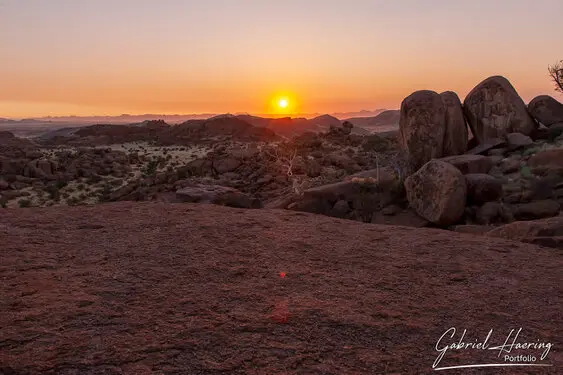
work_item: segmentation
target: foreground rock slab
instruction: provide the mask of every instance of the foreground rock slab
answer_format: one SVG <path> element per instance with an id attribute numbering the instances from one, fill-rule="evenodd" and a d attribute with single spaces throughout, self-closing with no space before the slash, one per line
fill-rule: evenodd
<path id="1" fill-rule="evenodd" d="M 185 187 L 176 191 L 176 199 L 181 202 L 198 203 L 205 203 L 221 205 L 238 208 L 262 208 L 262 203 L 257 199 L 255 199 L 243 193 L 236 189 L 224 186 L 214 185 L 195 184 L 195 185 Z"/>
<path id="2" fill-rule="evenodd" d="M 488 232 L 487 236 L 496 237 L 536 244 L 547 247 L 563 249 L 563 215 L 556 217 L 532 221 L 520 221 L 508 224 L 494 229 Z"/>
<path id="3" fill-rule="evenodd" d="M 403 374 L 430 373 L 437 355 L 436 344 L 447 328 L 467 329 L 468 340 L 486 337 L 488 330 L 494 329 L 490 345 L 502 345 L 511 329 L 522 327 L 521 340 L 551 342 L 554 347 L 546 360 L 555 367 L 534 369 L 533 374 L 553 374 L 562 362 L 560 326 L 562 257 L 552 250 L 517 242 L 438 230 L 379 226 L 284 210 L 246 210 L 198 204 L 158 204 L 127 202 L 86 207 L 4 210 L 0 221 L 0 299 L 1 337 L 0 366 L 6 373 L 25 374 L 269 374 Z M 447 352 L 439 366 L 494 362 L 497 352 L 479 350 Z M 494 374 L 514 374 L 514 368 L 498 368 Z M 459 342 L 458 334 L 447 343 Z M 529 351 L 538 358 L 541 352 Z"/>

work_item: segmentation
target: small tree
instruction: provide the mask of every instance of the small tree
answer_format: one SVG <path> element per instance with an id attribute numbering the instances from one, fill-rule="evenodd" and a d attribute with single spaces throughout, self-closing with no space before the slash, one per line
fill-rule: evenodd
<path id="1" fill-rule="evenodd" d="M 555 84 L 555 90 L 560 92 L 563 93 L 563 60 L 562 60 L 552 65 L 548 66 L 548 70 L 550 75 L 552 79 Z"/>
<path id="2" fill-rule="evenodd" d="M 281 166 L 288 178 L 292 183 L 292 188 L 295 194 L 300 196 L 303 195 L 304 191 L 308 186 L 309 182 L 306 175 L 302 176 L 294 175 L 293 166 L 294 168 L 294 163 L 298 155 L 298 150 L 295 148 L 280 147 L 280 145 L 273 146 L 260 146 L 259 148 L 262 153 L 272 159 Z"/>

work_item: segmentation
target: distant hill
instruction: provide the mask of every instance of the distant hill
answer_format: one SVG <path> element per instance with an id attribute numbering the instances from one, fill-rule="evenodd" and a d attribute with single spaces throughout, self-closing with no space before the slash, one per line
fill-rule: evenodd
<path id="1" fill-rule="evenodd" d="M 98 131 L 111 138 L 119 134 L 118 138 L 122 138 L 120 134 L 146 134 L 147 132 L 132 129 L 128 127 L 149 127 L 176 126 L 178 123 L 166 121 L 167 117 L 158 119 L 143 119 L 149 115 L 135 116 L 124 115 L 116 117 L 70 117 L 58 118 L 52 117 L 41 120 L 32 119 L 20 120 L 0 119 L 0 130 L 9 131 L 20 137 L 31 138 L 36 138 L 40 141 L 47 142 L 55 138 L 64 138 L 79 136 L 79 128 L 89 128 L 81 132 L 85 134 L 92 131 L 97 136 Z M 323 114 L 312 118 L 298 117 L 284 117 L 280 118 L 264 117 L 247 114 L 234 114 L 226 113 L 203 118 L 190 118 L 179 123 L 180 124 L 196 121 L 211 121 L 229 119 L 236 119 L 255 127 L 268 129 L 284 137 L 290 137 L 307 132 L 327 132 L 331 126 L 341 126 L 343 121 L 333 115 Z M 373 122 L 377 123 L 381 118 L 381 123 L 386 124 L 392 120 L 384 120 L 389 116 L 386 111 L 375 117 L 357 118 L 351 119 L 354 126 L 352 133 L 362 135 L 369 134 L 375 130 L 369 128 Z M 177 121 L 187 116 L 173 116 L 173 120 Z M 120 125 L 128 128 L 122 128 L 110 129 L 109 127 Z M 97 119 L 106 121 L 91 122 Z M 361 126 L 364 122 L 368 126 Z M 203 115 L 193 115 L 198 117 Z M 145 140 L 145 135 L 141 136 Z"/>
<path id="2" fill-rule="evenodd" d="M 304 118 L 293 118 L 289 117 L 281 118 L 271 118 L 248 115 L 239 115 L 233 116 L 244 121 L 245 121 L 254 126 L 267 128 L 283 136 L 292 136 L 307 132 L 325 132 L 332 126 L 340 127 L 342 123 L 342 121 L 333 116 L 325 114 L 310 119 Z M 368 130 L 358 127 L 352 130 L 354 134 L 370 134 Z"/>
<path id="3" fill-rule="evenodd" d="M 355 112 L 340 112 L 334 113 L 331 115 L 340 119 L 345 119 L 359 117 L 374 117 L 383 112 L 387 110 L 385 109 L 378 109 L 374 110 L 363 110 Z"/>
<path id="4" fill-rule="evenodd" d="M 71 123 L 77 126 L 84 124 L 99 124 L 103 123 L 122 124 L 140 123 L 145 121 L 156 120 L 163 120 L 170 124 L 178 124 L 190 120 L 201 120 L 229 116 L 235 117 L 240 116 L 247 116 L 265 118 L 284 118 L 284 115 L 276 115 L 258 114 L 250 115 L 246 113 L 224 114 L 206 113 L 200 114 L 146 114 L 136 115 L 124 114 L 117 116 L 50 116 L 31 118 L 20 120 L 4 118 L 0 118 L 0 122 L 29 123 L 37 122 L 44 123 L 48 122 L 57 123 Z M 341 120 L 349 118 L 364 117 L 373 117 L 385 111 L 385 109 L 377 109 L 375 110 L 363 110 L 355 112 L 338 112 L 327 115 L 315 113 L 303 114 L 294 114 L 293 118 L 313 119 L 328 116 Z"/>
<path id="5" fill-rule="evenodd" d="M 350 118 L 346 120 L 358 127 L 364 128 L 371 131 L 383 131 L 383 129 L 394 127 L 398 127 L 400 118 L 400 110 L 387 110 L 382 112 L 376 116 L 372 117 L 360 117 Z"/>

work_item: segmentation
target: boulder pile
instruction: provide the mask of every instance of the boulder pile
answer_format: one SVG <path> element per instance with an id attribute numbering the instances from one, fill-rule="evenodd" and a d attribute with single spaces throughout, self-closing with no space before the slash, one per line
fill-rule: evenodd
<path id="1" fill-rule="evenodd" d="M 485 233 L 490 229 L 479 229 L 478 226 L 501 225 L 520 220 L 537 220 L 560 215 L 563 199 L 563 105 L 551 96 L 542 95 L 532 100 L 527 107 L 507 78 L 494 75 L 480 83 L 467 96 L 462 105 L 455 93 L 447 92 L 441 94 L 431 91 L 418 91 L 405 98 L 401 106 L 400 135 L 400 147 L 407 153 L 409 163 L 414 173 L 405 179 L 405 188 L 409 206 L 418 215 L 436 226 L 475 233 Z M 549 241 L 542 239 L 542 243 L 562 243 L 557 240 Z M 474 137 L 468 141 L 468 133 Z M 506 230 L 493 233 L 508 233 Z"/>

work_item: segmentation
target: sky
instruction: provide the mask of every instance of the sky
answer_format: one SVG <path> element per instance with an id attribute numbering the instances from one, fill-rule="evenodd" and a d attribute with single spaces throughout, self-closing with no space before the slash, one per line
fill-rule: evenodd
<path id="1" fill-rule="evenodd" d="M 491 75 L 505 75 L 527 102 L 540 93 L 557 96 L 548 77 L 547 66 L 563 59 L 561 46 L 563 1 L 559 0 L 361 0 L 0 0 L 0 117 L 30 117 L 48 115 L 106 115 L 155 113 L 170 114 L 205 113 L 325 113 L 399 107 L 402 99 L 417 90 L 456 91 L 462 99 L 479 82 Z M 283 97 L 290 103 L 285 110 L 276 105 Z"/>

